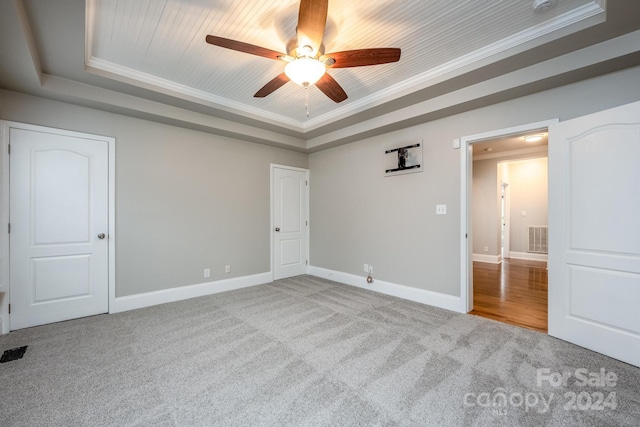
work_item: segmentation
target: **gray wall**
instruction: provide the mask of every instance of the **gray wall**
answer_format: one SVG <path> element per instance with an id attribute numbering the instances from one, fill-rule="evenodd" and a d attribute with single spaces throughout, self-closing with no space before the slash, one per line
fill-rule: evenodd
<path id="1" fill-rule="evenodd" d="M 452 149 L 452 140 L 459 137 L 558 117 L 564 120 L 634 101 L 640 100 L 639 67 L 363 140 L 308 155 L 288 151 L 15 93 L 0 90 L 0 118 L 115 137 L 117 141 L 116 167 L 117 297 L 231 277 L 269 272 L 269 166 L 270 162 L 310 168 L 311 265 L 361 275 L 364 262 L 373 265 L 376 278 L 404 285 L 454 295 L 459 295 L 460 267 L 460 151 Z M 387 178 L 382 175 L 383 150 L 391 143 L 424 139 L 424 172 Z M 447 215 L 435 216 L 435 204 L 447 203 Z M 212 267 L 212 279 L 202 279 L 202 268 Z M 232 264 L 232 274 L 224 275 L 224 264 Z"/>
<path id="2" fill-rule="evenodd" d="M 498 177 L 498 159 L 487 159 L 485 160 L 478 160 L 473 162 L 472 172 L 473 176 L 472 183 L 472 220 L 473 234 L 472 241 L 473 247 L 472 252 L 476 254 L 496 256 L 500 254 L 501 250 L 500 231 L 500 222 L 501 204 L 498 195 L 499 187 L 500 183 Z M 484 247 L 488 247 L 488 251 L 484 252 Z"/>
<path id="3" fill-rule="evenodd" d="M 412 128 L 310 155 L 311 180 L 310 185 L 311 242 L 310 257 L 311 265 L 364 276 L 363 263 L 373 265 L 375 278 L 415 287 L 447 292 L 446 284 L 459 278 L 459 270 L 447 268 L 448 260 L 459 260 L 459 247 L 450 231 L 459 228 L 459 177 L 449 172 L 458 169 L 459 151 L 451 150 L 451 139 L 441 133 L 441 129 L 434 127 L 419 133 Z M 424 138 L 423 172 L 389 177 L 384 176 L 384 150 L 393 142 L 412 142 L 417 138 Z M 447 215 L 435 215 L 435 204 L 447 204 Z M 448 139 L 448 143 L 439 143 Z"/>
<path id="4" fill-rule="evenodd" d="M 269 186 L 270 162 L 307 168 L 307 155 L 300 153 L 232 139 L 6 91 L 0 91 L 0 118 L 15 121 L 115 137 L 116 141 L 116 225 L 117 231 L 116 296 L 123 296 L 234 277 L 270 272 L 270 190 Z M 211 268 L 212 278 L 203 279 L 203 268 Z M 230 263 L 233 272 L 225 275 L 223 267 Z"/>
<path id="5" fill-rule="evenodd" d="M 311 265 L 363 276 L 363 263 L 373 264 L 376 279 L 457 296 L 459 292 L 460 270 L 460 151 L 452 149 L 452 139 L 555 118 L 565 120 L 635 101 L 640 100 L 640 67 L 631 69 L 442 119 L 352 143 L 348 145 L 311 154 L 309 158 L 311 173 L 310 194 L 311 232 Z M 381 164 L 385 147 L 391 143 L 424 138 L 424 172 L 388 178 L 384 178 Z M 435 206 L 438 202 L 447 204 L 447 215 L 435 216 Z"/>
<path id="6" fill-rule="evenodd" d="M 547 157 L 534 159 L 518 160 L 518 155 L 512 156 L 506 156 L 498 158 L 473 161 L 472 205 L 473 253 L 478 254 L 496 256 L 501 253 L 500 228 L 501 201 L 500 192 L 500 184 L 502 180 L 509 183 L 510 207 L 510 251 L 525 253 L 528 249 L 528 225 L 548 225 L 548 161 Z M 506 177 L 502 178 L 499 168 L 507 167 Z M 488 252 L 483 251 L 485 246 L 489 248 Z M 522 216 L 522 211 L 526 211 L 526 217 Z"/>

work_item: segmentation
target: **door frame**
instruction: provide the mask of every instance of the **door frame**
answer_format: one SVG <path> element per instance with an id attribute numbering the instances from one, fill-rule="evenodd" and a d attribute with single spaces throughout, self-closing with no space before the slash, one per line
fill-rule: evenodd
<path id="1" fill-rule="evenodd" d="M 503 136 L 522 133 L 537 130 L 543 128 L 551 129 L 552 125 L 559 123 L 559 118 L 537 122 L 465 136 L 460 138 L 460 161 L 461 166 L 460 189 L 460 263 L 460 296 L 462 307 L 467 313 L 473 310 L 473 288 L 472 245 L 469 244 L 472 239 L 472 215 L 471 211 L 472 183 L 472 144 Z M 549 136 L 549 144 L 552 140 Z"/>
<path id="2" fill-rule="evenodd" d="M 0 187 L 2 192 L 0 212 L 0 231 L 5 234 L 6 238 L 2 239 L 2 246 L 0 250 L 0 334 L 7 334 L 10 330 L 10 315 L 8 310 L 10 301 L 9 240 L 8 235 L 9 211 L 9 167 L 10 163 L 9 146 L 10 130 L 13 128 L 38 132 L 52 133 L 58 135 L 82 138 L 105 142 L 108 144 L 108 273 L 108 300 L 109 314 L 114 309 L 116 278 L 115 272 L 116 250 L 115 203 L 115 138 L 104 136 L 23 123 L 12 121 L 0 120 L 0 163 L 2 167 L 2 173 L 0 177 Z"/>
<path id="3" fill-rule="evenodd" d="M 504 206 L 504 238 L 502 242 L 501 253 L 501 259 L 510 258 L 510 229 L 511 225 L 510 214 L 510 187 L 509 182 L 501 182 L 501 187 L 503 195 L 503 198 L 501 202 L 501 206 Z"/>
<path id="4" fill-rule="evenodd" d="M 305 172 L 307 182 L 306 189 L 306 206 L 307 214 L 310 218 L 309 211 L 309 206 L 310 202 L 309 197 L 310 179 L 309 175 L 310 175 L 309 169 L 271 163 L 270 166 L 270 227 L 269 231 L 270 239 L 270 264 L 271 280 L 274 280 L 275 271 L 274 242 L 274 230 L 275 226 L 274 219 L 274 195 L 273 191 L 274 177 L 274 169 L 285 169 L 293 171 Z M 310 222 L 305 230 L 306 250 L 308 262 L 306 269 L 306 273 L 308 274 L 311 263 L 309 250 L 310 244 Z"/>

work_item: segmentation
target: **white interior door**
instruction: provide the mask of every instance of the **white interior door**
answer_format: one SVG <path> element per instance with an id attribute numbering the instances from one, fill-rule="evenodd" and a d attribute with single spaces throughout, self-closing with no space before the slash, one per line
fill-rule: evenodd
<path id="1" fill-rule="evenodd" d="M 549 334 L 640 367 L 640 103 L 636 103 L 560 123 L 550 128 L 549 164 L 550 194 L 549 225 L 550 229 L 549 266 Z"/>
<path id="2" fill-rule="evenodd" d="M 308 256 L 308 172 L 300 169 L 291 169 L 284 167 L 272 167 L 272 180 L 273 186 L 272 190 L 273 222 L 273 241 L 274 279 L 278 279 L 305 274 L 307 270 Z"/>
<path id="3" fill-rule="evenodd" d="M 9 138 L 11 144 L 9 210 L 11 230 L 9 235 L 11 330 L 108 312 L 108 211 L 108 143 L 45 129 L 40 130 L 11 128 Z"/>

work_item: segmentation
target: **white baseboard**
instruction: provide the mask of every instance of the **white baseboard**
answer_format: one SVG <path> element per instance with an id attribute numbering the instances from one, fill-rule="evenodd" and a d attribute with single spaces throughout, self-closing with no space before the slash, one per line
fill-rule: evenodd
<path id="1" fill-rule="evenodd" d="M 393 296 L 408 300 L 441 308 L 462 313 L 466 313 L 466 306 L 460 297 L 425 290 L 383 281 L 374 278 L 374 282 L 371 284 L 366 283 L 366 277 L 336 271 L 317 267 L 310 266 L 308 274 L 345 284 Z"/>
<path id="2" fill-rule="evenodd" d="M 546 254 L 526 253 L 518 252 L 514 252 L 512 251 L 509 253 L 509 257 L 515 259 L 531 260 L 542 261 L 548 261 L 548 255 Z"/>
<path id="3" fill-rule="evenodd" d="M 500 264 L 502 261 L 502 256 L 500 255 L 493 255 L 477 254 L 475 253 L 471 255 L 474 262 L 482 262 L 496 264 Z"/>
<path id="4" fill-rule="evenodd" d="M 110 314 L 172 302 L 243 288 L 272 282 L 272 272 L 257 274 L 192 285 L 173 288 L 145 293 L 115 298 L 113 305 L 109 310 Z"/>
<path id="5" fill-rule="evenodd" d="M 7 293 L 0 291 L 0 335 L 9 333 L 9 322 L 10 318 L 8 310 L 9 303 L 8 300 L 9 299 Z"/>

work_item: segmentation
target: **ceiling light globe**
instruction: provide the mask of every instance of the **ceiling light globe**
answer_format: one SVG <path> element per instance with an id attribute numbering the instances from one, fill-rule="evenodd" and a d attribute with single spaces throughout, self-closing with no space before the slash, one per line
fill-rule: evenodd
<path id="1" fill-rule="evenodd" d="M 287 64 L 284 71 L 291 81 L 301 86 L 313 85 L 325 74 L 326 70 L 325 65 L 316 59 L 308 57 L 300 57 Z"/>

